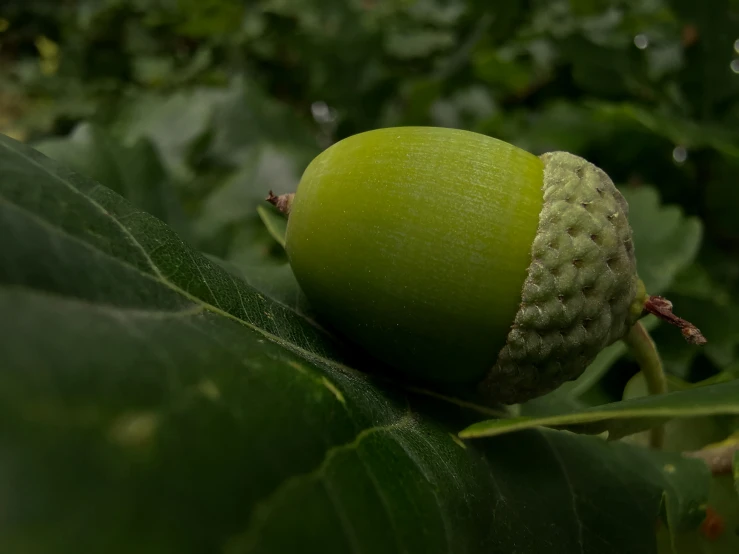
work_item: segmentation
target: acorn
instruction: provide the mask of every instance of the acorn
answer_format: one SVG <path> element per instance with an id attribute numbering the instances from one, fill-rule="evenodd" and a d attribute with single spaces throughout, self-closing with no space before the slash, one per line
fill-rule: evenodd
<path id="1" fill-rule="evenodd" d="M 603 348 L 624 337 L 643 314 L 650 311 L 672 318 L 671 305 L 648 296 L 638 276 L 627 202 L 604 171 L 580 157 L 561 151 L 537 156 L 505 142 L 469 131 L 428 127 L 403 127 L 374 130 L 343 139 L 318 155 L 305 170 L 295 194 L 267 198 L 288 216 L 285 250 L 298 284 L 323 322 L 407 378 L 437 385 L 475 385 L 489 400 L 512 405 L 540 396 L 579 376 Z M 705 339 L 684 322 L 695 343 Z"/>

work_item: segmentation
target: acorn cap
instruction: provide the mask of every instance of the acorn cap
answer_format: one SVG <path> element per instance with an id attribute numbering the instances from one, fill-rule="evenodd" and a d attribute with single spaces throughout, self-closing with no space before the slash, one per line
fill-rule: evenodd
<path id="1" fill-rule="evenodd" d="M 641 314 L 646 295 L 637 274 L 632 234 L 628 221 L 628 204 L 605 172 L 580 157 L 564 152 L 553 152 L 540 156 L 545 165 L 543 186 L 544 202 L 531 252 L 532 258 L 523 287 L 520 307 L 496 363 L 480 385 L 482 393 L 489 399 L 507 404 L 523 402 L 551 391 L 580 375 L 602 349 L 623 337 Z"/>

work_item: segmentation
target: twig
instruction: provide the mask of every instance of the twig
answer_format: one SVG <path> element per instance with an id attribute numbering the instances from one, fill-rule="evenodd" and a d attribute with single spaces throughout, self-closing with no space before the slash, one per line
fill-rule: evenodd
<path id="1" fill-rule="evenodd" d="M 289 193 L 277 196 L 270 190 L 266 200 L 268 202 L 275 206 L 283 215 L 288 216 L 290 212 L 293 199 L 295 194 L 293 193 Z"/>
<path id="2" fill-rule="evenodd" d="M 670 324 L 674 325 L 681 329 L 683 335 L 687 342 L 697 345 L 705 345 L 707 341 L 699 329 L 689 322 L 673 314 L 672 309 L 673 305 L 670 301 L 660 296 L 650 296 L 647 300 L 644 306 L 644 311 L 654 315 Z"/>

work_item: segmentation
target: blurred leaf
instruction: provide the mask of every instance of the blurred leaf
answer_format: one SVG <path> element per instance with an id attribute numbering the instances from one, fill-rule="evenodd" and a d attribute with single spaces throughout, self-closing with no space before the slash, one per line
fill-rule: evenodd
<path id="1" fill-rule="evenodd" d="M 696 217 L 685 217 L 677 206 L 661 206 L 657 191 L 651 187 L 627 188 L 620 189 L 629 204 L 629 221 L 633 230 L 638 273 L 645 284 L 649 293 L 656 296 L 667 290 L 678 273 L 692 263 L 698 251 L 702 237 L 702 224 Z"/>
<path id="2" fill-rule="evenodd" d="M 739 189 L 736 185 L 736 177 L 739 172 L 739 157 L 721 160 L 714 164 L 711 177 L 705 185 L 706 206 L 708 211 L 708 216 L 711 228 L 719 233 L 722 237 L 735 241 L 739 240 L 739 218 L 737 218 L 737 206 L 739 206 Z"/>
<path id="3" fill-rule="evenodd" d="M 719 369 L 726 367 L 737 359 L 737 353 L 736 348 L 739 343 L 739 310 L 735 304 L 721 304 L 711 300 L 707 300 L 671 293 L 670 298 L 674 305 L 674 311 L 700 328 L 708 342 L 701 350 Z M 691 378 L 686 372 L 690 366 L 689 363 L 699 351 L 695 348 L 688 349 L 681 345 L 675 336 L 667 337 L 668 329 L 656 331 L 654 337 L 659 344 L 670 346 L 663 356 L 668 368 L 676 374 L 685 378 Z M 670 363 L 674 358 L 679 362 L 676 366 Z"/>
<path id="4" fill-rule="evenodd" d="M 244 12 L 244 3 L 238 0 L 177 0 L 178 12 L 187 17 L 177 25 L 178 31 L 187 36 L 197 37 L 218 35 L 237 31 L 240 27 Z"/>
<path id="5" fill-rule="evenodd" d="M 258 219 L 256 208 L 264 203 L 267 194 L 271 189 L 277 194 L 295 191 L 300 176 L 299 168 L 290 152 L 267 144 L 254 144 L 250 157 L 238 171 L 227 178 L 204 202 L 196 224 L 197 234 L 205 239 L 215 236 L 225 228 Z"/>
<path id="6" fill-rule="evenodd" d="M 391 34 L 386 38 L 385 49 L 390 55 L 401 58 L 413 58 L 424 57 L 440 50 L 445 50 L 454 45 L 454 37 L 452 33 L 446 31 L 434 30 L 420 30 L 409 32 L 405 29 Z"/>
<path id="7" fill-rule="evenodd" d="M 250 163 L 254 156 L 254 151 L 268 145 L 284 152 L 286 157 L 292 157 L 294 163 L 301 171 L 320 150 L 315 138 L 311 133 L 309 127 L 286 106 L 265 95 L 255 84 L 241 79 L 234 79 L 222 100 L 215 106 L 212 124 L 212 135 L 208 149 L 208 155 L 222 164 L 228 164 L 235 167 Z"/>
<path id="8" fill-rule="evenodd" d="M 515 59 L 511 55 L 505 56 L 499 50 L 479 50 L 473 60 L 473 65 L 476 75 L 485 82 L 503 87 L 507 92 L 520 93 L 533 84 L 535 76 L 533 71 L 529 64 Z"/>
<path id="9" fill-rule="evenodd" d="M 582 37 L 576 36 L 568 39 L 564 45 L 565 55 L 572 60 L 574 66 L 572 70 L 574 79 L 578 85 L 589 92 L 595 93 L 606 98 L 616 98 L 632 91 L 638 91 L 640 86 L 640 76 L 635 74 L 631 60 L 619 49 L 595 45 Z"/>
<path id="10" fill-rule="evenodd" d="M 697 299 L 708 300 L 718 305 L 728 305 L 731 301 L 731 297 L 728 289 L 722 284 L 716 281 L 704 264 L 698 263 L 694 263 L 680 272 L 676 277 L 670 288 L 675 293 Z"/>
<path id="11" fill-rule="evenodd" d="M 714 123 L 699 123 L 678 114 L 672 113 L 666 108 L 660 111 L 646 109 L 635 104 L 594 102 L 590 104 L 597 116 L 608 120 L 623 121 L 630 121 L 640 125 L 659 136 L 663 136 L 669 139 L 673 144 L 682 146 L 688 149 L 709 146 L 731 157 L 739 157 L 739 134 L 735 128 L 721 126 Z"/>
<path id="12" fill-rule="evenodd" d="M 185 181 L 193 177 L 193 173 L 188 158 L 195 142 L 207 132 L 217 103 L 225 97 L 225 91 L 216 89 L 198 89 L 179 92 L 170 96 L 150 94 L 134 97 L 122 108 L 113 127 L 115 134 L 128 144 L 144 137 L 152 141 L 157 147 L 162 156 L 167 169 L 176 179 Z"/>
<path id="13" fill-rule="evenodd" d="M 284 249 L 285 245 L 285 239 L 287 224 L 286 218 L 281 214 L 275 210 L 262 206 L 257 206 L 257 212 L 265 227 L 274 240 L 280 244 Z"/>
<path id="14" fill-rule="evenodd" d="M 676 534 L 674 544 L 676 548 L 672 550 L 669 538 L 669 534 L 662 528 L 658 534 L 658 553 L 663 554 L 671 553 L 678 554 L 735 554 L 739 548 L 739 534 L 736 528 L 736 524 L 739 520 L 739 501 L 733 487 L 733 481 L 730 475 L 715 476 L 711 481 L 708 505 L 711 511 L 709 517 L 713 524 L 709 529 L 704 525 L 700 526 L 698 530 L 684 531 Z"/>
<path id="15" fill-rule="evenodd" d="M 36 148 L 50 157 L 104 184 L 141 209 L 165 221 L 186 238 L 190 236 L 189 224 L 155 149 L 147 139 L 139 139 L 130 146 L 124 146 L 111 137 L 106 131 L 94 125 L 80 124 L 68 138 L 46 140 L 37 144 Z"/>
<path id="16" fill-rule="evenodd" d="M 728 0 L 707 0 L 699 4 L 688 0 L 670 0 L 669 4 L 680 18 L 695 29 L 696 41 L 687 51 L 686 65 L 682 73 L 683 86 L 695 103 L 695 112 L 704 118 L 709 119 L 714 115 L 718 103 L 739 92 L 739 80 L 729 67 L 734 55 L 732 48 L 737 36 L 737 26 L 739 22 L 739 9 Z"/>

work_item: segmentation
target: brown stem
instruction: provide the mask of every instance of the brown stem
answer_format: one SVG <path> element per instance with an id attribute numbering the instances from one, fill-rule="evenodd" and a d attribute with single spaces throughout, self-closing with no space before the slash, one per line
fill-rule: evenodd
<path id="1" fill-rule="evenodd" d="M 283 215 L 288 216 L 290 212 L 292 203 L 294 197 L 294 193 L 289 193 L 277 196 L 270 190 L 266 200 L 268 202 L 275 206 Z"/>
<path id="2" fill-rule="evenodd" d="M 689 322 L 673 314 L 672 309 L 673 305 L 670 301 L 660 296 L 650 296 L 647 300 L 644 306 L 644 311 L 650 313 L 667 322 L 680 328 L 684 338 L 691 344 L 700 345 L 706 344 L 707 341 L 699 329 Z"/>

